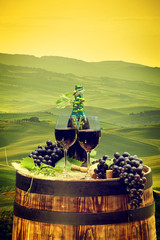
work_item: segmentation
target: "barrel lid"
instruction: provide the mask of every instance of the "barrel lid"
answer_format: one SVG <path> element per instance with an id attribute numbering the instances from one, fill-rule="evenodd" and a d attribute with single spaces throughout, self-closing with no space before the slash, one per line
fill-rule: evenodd
<path id="1" fill-rule="evenodd" d="M 26 191 L 31 188 L 30 192 L 33 193 L 43 194 L 47 195 L 64 196 L 72 196 L 76 197 L 77 196 L 81 197 L 94 196 L 103 196 L 116 195 L 127 194 L 126 189 L 122 180 L 119 178 L 92 180 L 51 180 L 38 178 L 25 175 L 17 171 L 16 174 L 16 187 L 22 190 Z M 151 169 L 147 167 L 148 171 L 145 174 L 147 181 L 145 185 L 145 189 L 147 189 L 152 186 L 152 173 Z"/>

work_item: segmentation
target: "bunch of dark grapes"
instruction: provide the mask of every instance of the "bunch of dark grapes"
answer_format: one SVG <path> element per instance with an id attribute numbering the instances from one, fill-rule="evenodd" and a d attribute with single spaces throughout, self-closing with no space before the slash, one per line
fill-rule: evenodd
<path id="1" fill-rule="evenodd" d="M 29 153 L 29 157 L 32 157 L 34 160 L 35 166 L 39 166 L 40 168 L 41 163 L 43 163 L 54 167 L 56 162 L 61 159 L 64 155 L 64 152 L 62 148 L 58 146 L 57 145 L 57 144 L 52 142 L 52 141 L 49 140 L 45 143 L 47 144 L 43 147 L 44 146 L 39 145 L 37 149 L 35 150 L 30 154 Z"/>
<path id="2" fill-rule="evenodd" d="M 121 156 L 117 151 L 114 155 L 113 164 L 110 168 L 113 170 L 113 177 L 119 177 L 123 180 L 126 187 L 126 191 L 129 193 L 130 201 L 131 208 L 138 208 L 141 204 L 143 199 L 142 198 L 146 181 L 146 177 L 144 176 L 143 169 L 144 168 L 143 161 L 136 156 L 138 155 L 131 156 L 128 152 L 124 152 Z"/>
<path id="3" fill-rule="evenodd" d="M 94 170 L 95 174 L 96 173 L 98 178 L 101 179 L 105 179 L 106 177 L 106 170 L 108 170 L 108 163 L 107 165 L 106 160 L 110 160 L 110 159 L 108 155 L 104 155 L 103 157 L 98 160 L 97 168 L 95 169 Z"/>
<path id="4" fill-rule="evenodd" d="M 131 208 L 138 208 L 141 204 L 143 199 L 142 198 L 146 181 L 146 177 L 144 176 L 143 167 L 144 169 L 143 161 L 136 156 L 138 155 L 131 156 L 128 152 L 124 152 L 121 156 L 117 151 L 114 155 L 113 164 L 108 168 L 113 170 L 113 178 L 120 178 L 123 180 L 125 187 L 126 185 L 126 190 L 129 194 Z M 105 168 L 107 171 L 107 167 L 105 163 L 105 159 L 103 160 L 104 156 L 101 160 L 100 158 L 97 167 L 98 168 L 94 170 L 97 175 L 98 178 L 106 178 L 105 172 Z M 109 159 L 108 155 L 106 159 Z"/>

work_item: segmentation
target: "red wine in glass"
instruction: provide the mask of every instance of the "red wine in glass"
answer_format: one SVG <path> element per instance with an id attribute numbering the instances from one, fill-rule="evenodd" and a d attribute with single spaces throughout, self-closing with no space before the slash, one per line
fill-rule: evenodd
<path id="1" fill-rule="evenodd" d="M 75 141 L 76 135 L 76 131 L 77 133 L 76 129 L 68 128 L 63 128 L 65 129 L 61 128 L 63 129 L 59 128 L 61 129 L 55 129 L 55 134 L 56 140 L 58 144 L 59 145 L 65 149 L 67 149 L 68 151 L 68 149 Z"/>
<path id="2" fill-rule="evenodd" d="M 68 122 L 70 118 L 70 116 L 66 115 L 59 115 L 56 122 L 55 131 L 55 137 L 58 145 L 60 145 L 64 150 L 64 155 L 65 161 L 64 166 L 63 177 L 66 178 L 67 176 L 66 168 L 67 158 L 67 151 L 70 146 L 73 145 L 76 140 L 77 136 L 77 131 L 76 126 L 74 126 L 68 127 Z"/>
<path id="3" fill-rule="evenodd" d="M 90 152 L 98 145 L 100 136 L 101 136 L 101 133 L 99 120 L 97 116 L 89 116 L 87 117 L 88 125 L 88 129 L 83 129 L 83 124 L 81 125 L 80 123 L 79 127 L 80 125 L 78 132 L 78 138 L 79 144 L 80 144 L 82 148 L 84 148 L 87 153 L 87 173 L 85 177 L 85 179 L 90 179 Z"/>
<path id="4" fill-rule="evenodd" d="M 78 135 L 79 142 L 82 148 L 84 148 L 87 152 L 91 152 L 92 150 L 93 149 L 98 145 L 101 132 L 100 131 L 100 130 L 85 129 L 83 130 L 79 130 Z"/>

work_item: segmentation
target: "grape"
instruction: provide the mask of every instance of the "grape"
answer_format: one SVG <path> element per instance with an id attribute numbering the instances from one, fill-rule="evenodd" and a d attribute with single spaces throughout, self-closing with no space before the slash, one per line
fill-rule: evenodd
<path id="1" fill-rule="evenodd" d="M 129 158 L 125 158 L 125 164 L 130 164 L 130 162 Z"/>
<path id="2" fill-rule="evenodd" d="M 61 155 L 61 148 L 57 148 L 57 149 L 56 153 L 60 155 Z"/>
<path id="3" fill-rule="evenodd" d="M 141 173 L 143 170 L 143 165 L 141 163 L 138 168 L 137 166 L 137 173 Z"/>
<path id="4" fill-rule="evenodd" d="M 123 167 L 119 167 L 119 168 L 121 171 L 122 174 L 123 172 L 124 174 L 125 170 Z M 118 171 L 119 173 L 119 170 Z"/>
<path id="5" fill-rule="evenodd" d="M 98 174 L 98 178 L 101 179 L 103 178 L 103 175 L 100 171 Z"/>
<path id="6" fill-rule="evenodd" d="M 142 195 L 144 191 L 144 190 L 140 188 L 140 189 L 137 190 L 137 194 L 140 195 Z"/>
<path id="7" fill-rule="evenodd" d="M 105 160 L 101 159 L 99 159 L 99 164 L 103 166 L 105 162 Z"/>
<path id="8" fill-rule="evenodd" d="M 134 174 L 133 173 L 129 173 L 128 176 L 128 177 L 131 181 L 134 177 Z"/>
<path id="9" fill-rule="evenodd" d="M 140 189 L 144 189 L 145 185 L 143 184 L 141 184 L 139 185 Z"/>
<path id="10" fill-rule="evenodd" d="M 128 185 L 126 188 L 127 193 L 128 192 L 130 192 L 130 187 Z"/>
<path id="11" fill-rule="evenodd" d="M 118 172 L 119 167 L 116 165 L 114 165 L 112 169 L 113 169 L 113 172 Z"/>
<path id="12" fill-rule="evenodd" d="M 37 159 L 34 159 L 34 162 L 36 166 L 37 164 Z"/>
<path id="13" fill-rule="evenodd" d="M 121 156 L 118 158 L 119 162 L 124 161 L 126 159 L 122 156 Z"/>
<path id="14" fill-rule="evenodd" d="M 118 159 L 114 158 L 113 161 L 114 164 L 118 164 Z"/>
<path id="15" fill-rule="evenodd" d="M 132 165 L 131 170 L 132 173 L 136 173 L 137 172 L 137 168 L 133 166 Z"/>
<path id="16" fill-rule="evenodd" d="M 140 204 L 141 202 L 142 204 L 143 199 L 141 195 L 138 195 L 136 196 Z"/>
<path id="17" fill-rule="evenodd" d="M 47 155 L 45 155 L 44 158 L 45 160 L 49 160 L 49 156 Z"/>
<path id="18" fill-rule="evenodd" d="M 33 155 L 37 155 L 38 154 L 37 150 L 36 150 L 32 152 Z"/>
<path id="19" fill-rule="evenodd" d="M 47 161 L 44 159 L 42 159 L 42 163 L 47 164 Z"/>
<path id="20" fill-rule="evenodd" d="M 124 179 L 124 183 L 128 185 L 129 184 L 129 180 L 130 179 L 126 178 Z"/>
<path id="21" fill-rule="evenodd" d="M 55 156 L 56 161 L 57 160 L 59 160 L 59 155 L 57 153 Z"/>
<path id="22" fill-rule="evenodd" d="M 125 164 L 124 160 L 123 162 L 122 160 L 119 165 L 123 167 Z"/>
<path id="23" fill-rule="evenodd" d="M 50 155 L 54 152 L 50 149 L 48 149 L 47 152 L 48 155 Z"/>
<path id="24" fill-rule="evenodd" d="M 97 166 L 97 169 L 101 171 L 102 167 L 103 166 L 99 163 Z"/>
<path id="25" fill-rule="evenodd" d="M 133 179 L 130 183 L 132 187 L 135 187 L 136 185 L 136 181 L 134 180 Z"/>
<path id="26" fill-rule="evenodd" d="M 119 152 L 116 152 L 114 155 L 114 157 L 118 159 L 120 156 Z"/>
<path id="27" fill-rule="evenodd" d="M 141 177 L 138 182 L 139 185 L 144 183 L 143 182 L 142 178 Z"/>
<path id="28" fill-rule="evenodd" d="M 124 157 L 129 157 L 131 155 L 127 152 L 125 152 L 121 155 Z"/>
<path id="29" fill-rule="evenodd" d="M 100 171 L 98 169 L 94 169 L 94 171 L 97 175 Z"/>
<path id="30" fill-rule="evenodd" d="M 56 144 L 54 143 L 51 144 L 53 145 L 49 145 L 49 147 L 52 151 L 56 146 Z"/>
<path id="31" fill-rule="evenodd" d="M 137 167 L 138 168 L 140 164 L 139 161 L 135 161 L 135 167 Z"/>
<path id="32" fill-rule="evenodd" d="M 50 146 L 52 145 L 52 141 L 51 140 L 47 140 L 46 143 L 49 147 Z"/>
<path id="33" fill-rule="evenodd" d="M 130 193 L 135 195 L 137 192 L 136 188 L 132 188 L 130 191 Z"/>
<path id="34" fill-rule="evenodd" d="M 137 183 L 140 179 L 140 175 L 136 173 L 134 176 L 134 179 Z"/>
<path id="35" fill-rule="evenodd" d="M 44 158 L 40 155 L 39 154 L 38 158 L 41 162 Z"/>
<path id="36" fill-rule="evenodd" d="M 47 164 L 50 165 L 52 165 L 52 161 L 50 160 L 48 160 Z"/>
<path id="37" fill-rule="evenodd" d="M 118 169 L 118 173 L 124 172 L 122 171 L 124 170 L 121 170 L 125 168 L 119 167 Z"/>
<path id="38" fill-rule="evenodd" d="M 125 172 L 124 171 L 123 176 L 124 179 L 127 178 L 128 174 L 129 173 Z"/>
<path id="39" fill-rule="evenodd" d="M 144 177 L 144 173 L 142 172 L 140 173 L 139 174 L 141 178 Z"/>
<path id="40" fill-rule="evenodd" d="M 40 165 L 41 162 L 40 159 L 37 159 L 36 163 L 38 164 L 36 165 Z"/>
<path id="41" fill-rule="evenodd" d="M 103 168 L 105 168 L 105 170 L 108 170 L 108 164 L 106 163 L 104 163 Z"/>
<path id="42" fill-rule="evenodd" d="M 103 160 L 105 160 L 109 159 L 109 156 L 108 155 L 104 155 L 103 158 Z"/>
<path id="43" fill-rule="evenodd" d="M 129 164 L 127 164 L 123 166 L 125 171 L 130 172 L 131 170 L 131 165 Z"/>
<path id="44" fill-rule="evenodd" d="M 41 155 L 43 151 L 42 149 L 38 149 L 37 151 L 39 156 L 40 155 Z"/>
<path id="45" fill-rule="evenodd" d="M 51 155 L 51 159 L 53 159 L 53 161 L 56 157 L 56 154 L 53 152 Z"/>
<path id="46" fill-rule="evenodd" d="M 147 180 L 146 177 L 142 177 L 142 183 L 145 184 Z"/>

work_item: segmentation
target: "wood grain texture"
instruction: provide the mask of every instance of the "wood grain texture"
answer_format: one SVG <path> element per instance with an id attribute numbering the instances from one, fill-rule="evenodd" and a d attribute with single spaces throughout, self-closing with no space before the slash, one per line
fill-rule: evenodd
<path id="1" fill-rule="evenodd" d="M 29 193 L 29 195 L 24 191 L 20 189 L 16 188 L 15 202 L 19 205 L 41 210 L 55 211 L 64 212 L 89 212 L 93 213 L 100 212 L 108 212 L 126 210 L 130 209 L 129 200 L 129 195 L 127 194 L 122 195 L 104 196 L 82 197 L 74 197 L 47 195 L 33 193 Z M 153 191 L 151 186 L 150 188 L 145 190 L 143 196 L 143 201 L 141 205 L 142 206 L 146 206 L 152 204 L 154 200 L 153 197 Z"/>
<path id="2" fill-rule="evenodd" d="M 114 224 L 102 225 L 79 225 L 81 226 L 65 225 L 51 224 L 35 222 L 19 218 L 15 216 L 14 217 L 13 232 L 12 236 L 12 240 L 63 240 L 121 240 L 156 240 L 155 220 L 154 216 L 152 216 L 146 220 L 129 223 Z"/>
<path id="3" fill-rule="evenodd" d="M 34 221 L 23 219 L 14 215 L 13 221 L 12 240 L 156 240 L 155 216 L 153 215 L 143 220 L 136 221 L 124 223 L 112 224 L 99 225 L 97 221 L 97 225 L 69 225 L 57 224 Z M 16 187 L 15 202 L 21 206 L 25 206 L 26 208 L 30 208 L 40 210 L 45 210 L 53 212 L 64 213 L 103 213 L 123 211 L 130 209 L 129 200 L 129 195 L 125 194 L 108 196 L 95 196 L 79 197 L 47 195 L 35 193 L 28 193 Z M 143 201 L 141 207 L 147 206 L 151 205 L 154 201 L 153 197 L 153 193 L 152 186 L 144 191 L 143 197 Z"/>

